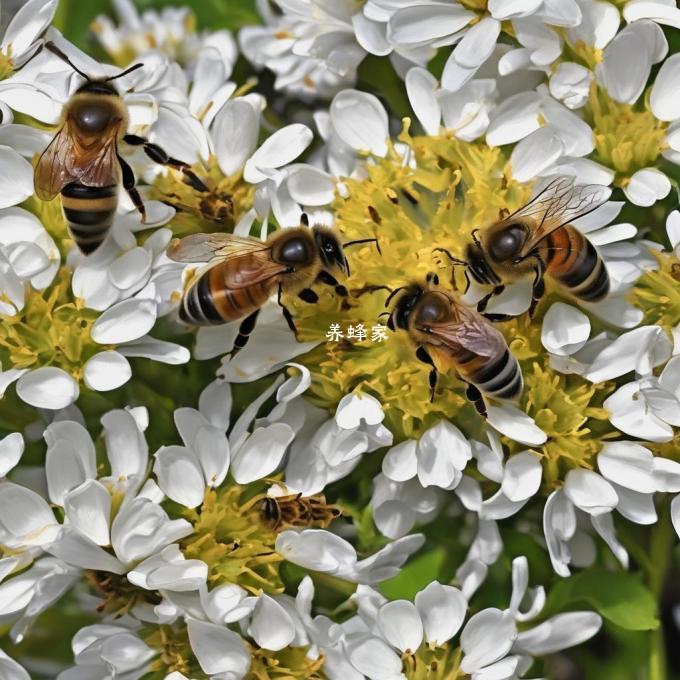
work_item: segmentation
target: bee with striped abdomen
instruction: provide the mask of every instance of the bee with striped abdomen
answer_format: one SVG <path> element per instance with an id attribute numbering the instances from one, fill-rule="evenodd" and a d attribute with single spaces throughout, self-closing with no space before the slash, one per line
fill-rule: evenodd
<path id="1" fill-rule="evenodd" d="M 197 270 L 186 283 L 179 311 L 180 319 L 186 323 L 200 326 L 215 325 L 243 319 L 232 351 L 232 355 L 244 347 L 255 325 L 260 309 L 275 292 L 290 330 L 298 333 L 292 316 L 282 301 L 282 294 L 292 294 L 309 303 L 318 302 L 318 296 L 311 286 L 317 282 L 332 286 L 338 296 L 347 297 L 348 293 L 345 287 L 337 281 L 332 271 L 349 274 L 349 266 L 343 251 L 346 246 L 368 242 L 378 242 L 375 238 L 358 240 L 343 244 L 333 228 L 317 225 L 309 228 L 307 216 L 303 214 L 301 226 L 276 231 L 264 242 L 252 237 L 241 237 L 230 234 L 197 234 L 172 241 L 167 250 L 167 256 L 178 262 L 206 262 L 206 266 Z"/>
<path id="2" fill-rule="evenodd" d="M 142 146 L 147 155 L 155 162 L 178 169 L 183 173 L 185 182 L 200 192 L 208 189 L 185 163 L 170 157 L 159 147 L 138 136 L 127 134 L 128 116 L 124 101 L 110 82 L 143 66 L 138 64 L 115 76 L 104 79 L 93 79 L 78 69 L 56 45 L 48 41 L 44 46 L 67 63 L 86 81 L 66 103 L 63 110 L 61 126 L 48 147 L 41 155 L 35 169 L 34 181 L 37 197 L 48 202 L 61 193 L 64 213 L 72 237 L 79 248 L 86 255 L 95 251 L 104 241 L 113 222 L 118 202 L 118 190 L 121 183 L 144 220 L 145 216 L 144 204 L 135 186 L 135 179 L 132 169 L 120 155 L 118 147 L 121 142 L 136 146 Z"/>
<path id="3" fill-rule="evenodd" d="M 531 316 L 545 291 L 544 274 L 548 275 L 558 283 L 562 289 L 582 301 L 595 302 L 604 298 L 609 292 L 610 283 L 606 266 L 592 243 L 571 222 L 595 210 L 606 201 L 608 194 L 605 187 L 598 185 L 579 186 L 570 178 L 562 177 L 552 181 L 523 207 L 486 228 L 472 231 L 473 242 L 467 246 L 464 259 L 457 259 L 442 247 L 435 250 L 445 253 L 454 265 L 466 266 L 466 277 L 469 285 L 468 272 L 477 283 L 494 286 L 493 290 L 479 301 L 477 309 L 483 313 L 491 297 L 502 292 L 506 284 L 533 273 L 532 301 L 529 312 Z M 507 316 L 489 314 L 488 319 L 501 320 Z"/>
<path id="4" fill-rule="evenodd" d="M 501 400 L 519 400 L 523 389 L 523 378 L 518 362 L 511 353 L 502 333 L 478 312 L 460 303 L 450 294 L 438 288 L 439 281 L 437 275 L 429 274 L 426 286 L 414 284 L 393 291 L 386 302 L 387 307 L 395 295 L 399 294 L 388 319 L 388 327 L 392 330 L 401 329 L 406 331 L 411 339 L 417 345 L 416 358 L 430 366 L 429 382 L 432 402 L 434 399 L 438 373 L 454 370 L 459 378 L 467 384 L 466 395 L 481 415 L 486 416 L 485 396 Z"/>
<path id="5" fill-rule="evenodd" d="M 276 532 L 283 527 L 316 527 L 325 528 L 335 519 L 342 515 L 342 509 L 336 505 L 327 504 L 324 494 L 318 494 L 304 497 L 301 493 L 282 496 L 266 496 L 260 502 L 259 510 L 261 522 Z"/>

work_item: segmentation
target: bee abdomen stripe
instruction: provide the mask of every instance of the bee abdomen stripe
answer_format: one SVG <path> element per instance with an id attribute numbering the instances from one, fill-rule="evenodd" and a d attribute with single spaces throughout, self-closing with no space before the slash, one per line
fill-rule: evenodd
<path id="1" fill-rule="evenodd" d="M 510 354 L 508 350 L 504 350 L 506 351 L 499 357 L 489 363 L 482 365 L 479 369 L 470 374 L 470 379 L 474 381 L 475 384 L 479 386 L 492 380 L 506 367 Z"/>
<path id="2" fill-rule="evenodd" d="M 604 263 L 600 260 L 596 269 L 591 278 L 586 283 L 586 284 L 577 291 L 573 291 L 576 296 L 585 301 L 597 301 L 603 298 L 608 294 L 610 286 L 610 279 Z"/>
<path id="3" fill-rule="evenodd" d="M 104 210 L 82 210 L 79 208 L 71 208 L 64 206 L 64 214 L 68 223 L 72 225 L 85 227 L 102 225 L 105 229 L 112 224 L 115 214 L 116 207 Z"/>
<path id="4" fill-rule="evenodd" d="M 567 271 L 559 276 L 559 279 L 562 284 L 570 288 L 575 288 L 584 282 L 593 272 L 599 261 L 599 257 L 593 245 L 587 240 L 583 238 L 583 246 L 580 252 L 573 259 L 569 264 Z"/>
<path id="5" fill-rule="evenodd" d="M 493 392 L 493 396 L 500 399 L 512 399 L 519 396 L 521 394 L 523 386 L 523 379 L 521 371 L 515 361 L 514 364 L 514 376 L 509 384 L 504 387 Z"/>
<path id="6" fill-rule="evenodd" d="M 504 364 L 497 364 L 497 370 L 487 378 L 485 374 L 483 381 L 477 374 L 474 381 L 475 385 L 481 390 L 489 394 L 496 393 L 506 388 L 515 379 L 518 368 L 515 360 L 507 351 L 504 355 Z"/>

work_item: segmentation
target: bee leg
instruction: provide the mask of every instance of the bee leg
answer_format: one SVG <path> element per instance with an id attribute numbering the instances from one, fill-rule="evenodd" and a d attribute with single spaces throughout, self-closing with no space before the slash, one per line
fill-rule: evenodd
<path id="1" fill-rule="evenodd" d="M 416 358 L 431 367 L 428 378 L 430 389 L 430 403 L 434 401 L 438 375 L 437 370 L 431 357 L 427 351 L 423 346 L 419 346 L 416 351 Z"/>
<path id="2" fill-rule="evenodd" d="M 140 212 L 142 224 L 146 222 L 146 212 L 144 204 L 138 191 L 136 188 L 136 182 L 134 174 L 129 164 L 119 155 L 117 156 L 122 172 L 122 181 L 123 187 L 130 197 L 135 207 Z"/>
<path id="3" fill-rule="evenodd" d="M 532 298 L 529 310 L 529 317 L 533 318 L 538 303 L 545 293 L 544 269 L 542 260 L 539 257 L 539 264 L 536 268 L 532 291 Z"/>
<path id="4" fill-rule="evenodd" d="M 477 304 L 477 311 L 481 313 L 485 311 L 489 301 L 491 300 L 491 298 L 500 294 L 504 291 L 505 287 L 504 285 L 498 285 L 489 293 L 479 300 Z"/>
<path id="5" fill-rule="evenodd" d="M 486 406 L 481 393 L 477 387 L 468 382 L 466 392 L 466 397 L 474 406 L 477 411 L 482 417 L 486 418 L 487 416 Z"/>
<path id="6" fill-rule="evenodd" d="M 506 314 L 501 314 L 485 313 L 481 315 L 488 320 L 494 322 L 500 322 L 507 321 L 513 318 L 512 315 Z"/>
<path id="7" fill-rule="evenodd" d="M 296 325 L 290 312 L 287 307 L 283 304 L 281 299 L 282 295 L 282 286 L 283 285 L 279 284 L 277 299 L 277 304 L 281 307 L 284 318 L 285 319 L 290 330 L 294 333 L 297 339 L 298 331 Z"/>
<path id="8" fill-rule="evenodd" d="M 142 146 L 145 153 L 151 160 L 159 164 L 169 166 L 182 172 L 184 176 L 184 182 L 199 192 L 209 192 L 209 189 L 197 175 L 191 170 L 189 164 L 171 157 L 159 146 L 137 135 L 128 134 L 122 139 L 128 144 L 132 146 Z"/>
<path id="9" fill-rule="evenodd" d="M 239 327 L 238 334 L 231 350 L 228 354 L 231 359 L 246 345 L 253 330 L 260 310 L 258 309 L 243 320 Z"/>
<path id="10" fill-rule="evenodd" d="M 319 298 L 316 292 L 310 288 L 306 288 L 299 292 L 298 295 L 299 298 L 304 301 L 311 304 L 317 303 Z"/>
<path id="11" fill-rule="evenodd" d="M 336 294 L 342 297 L 348 297 L 348 292 L 345 286 L 339 283 L 328 271 L 322 270 L 317 276 L 316 280 L 324 284 L 334 287 Z"/>

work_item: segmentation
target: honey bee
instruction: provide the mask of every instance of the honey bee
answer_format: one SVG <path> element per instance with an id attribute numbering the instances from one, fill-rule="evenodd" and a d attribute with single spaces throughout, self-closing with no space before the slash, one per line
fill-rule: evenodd
<path id="1" fill-rule="evenodd" d="M 342 509 L 336 505 L 327 504 L 324 494 L 318 494 L 310 496 L 303 496 L 302 493 L 275 497 L 267 496 L 260 501 L 259 508 L 261 522 L 275 532 L 284 526 L 305 527 L 316 527 L 325 528 L 335 519 L 342 515 Z"/>
<path id="2" fill-rule="evenodd" d="M 93 79 L 78 69 L 54 43 L 46 42 L 45 47 L 71 66 L 86 81 L 66 103 L 63 110 L 61 126 L 46 150 L 42 153 L 35 169 L 34 181 L 37 197 L 48 202 L 61 193 L 63 211 L 72 237 L 81 251 L 87 255 L 95 251 L 104 241 L 112 224 L 118 203 L 118 190 L 121 183 L 145 221 L 145 207 L 135 185 L 135 179 L 132 169 L 119 153 L 118 145 L 122 142 L 134 146 L 141 146 L 152 161 L 177 169 L 183 173 L 185 182 L 199 191 L 207 191 L 207 187 L 189 168 L 186 163 L 170 157 L 158 146 L 136 135 L 127 134 L 128 116 L 125 104 L 111 82 L 143 66 L 136 64 L 120 74 L 104 79 Z"/>
<path id="3" fill-rule="evenodd" d="M 167 256 L 178 262 L 207 262 L 206 266 L 195 272 L 186 283 L 179 311 L 180 319 L 186 323 L 200 326 L 221 324 L 243 319 L 231 352 L 232 356 L 245 346 L 256 322 L 260 309 L 275 292 L 286 322 L 292 331 L 298 333 L 291 314 L 282 301 L 282 294 L 295 294 L 306 303 L 316 303 L 319 297 L 310 286 L 317 282 L 332 286 L 338 296 L 347 297 L 348 291 L 329 270 L 349 275 L 349 265 L 343 251 L 346 247 L 360 243 L 377 242 L 375 238 L 357 240 L 342 244 L 333 228 L 317 225 L 310 228 L 307 216 L 302 215 L 302 226 L 276 231 L 264 242 L 252 237 L 241 237 L 230 234 L 196 234 L 172 241 L 167 250 Z"/>
<path id="4" fill-rule="evenodd" d="M 475 229 L 472 233 L 473 242 L 467 246 L 464 260 L 457 259 L 442 247 L 435 250 L 445 253 L 454 265 L 465 265 L 467 284 L 471 284 L 468 272 L 477 283 L 494 286 L 493 290 L 479 301 L 477 306 L 478 312 L 484 312 L 491 297 L 502 292 L 506 284 L 533 272 L 532 300 L 529 311 L 531 317 L 545 290 L 544 275 L 549 274 L 566 292 L 583 301 L 594 302 L 602 299 L 609 293 L 610 281 L 605 264 L 593 245 L 571 222 L 597 209 L 606 199 L 603 186 L 595 185 L 576 185 L 572 178 L 563 177 L 554 180 L 524 206 L 482 230 Z M 486 317 L 497 321 L 507 319 L 508 315 L 490 314 Z"/>
<path id="5" fill-rule="evenodd" d="M 388 327 L 392 330 L 401 329 L 406 331 L 417 346 L 416 358 L 430 366 L 429 383 L 432 402 L 435 395 L 438 373 L 454 370 L 459 378 L 467 385 L 466 396 L 474 405 L 479 414 L 486 417 L 487 413 L 484 396 L 502 400 L 519 400 L 523 389 L 523 378 L 517 359 L 511 354 L 503 335 L 493 325 L 478 312 L 460 303 L 450 294 L 439 288 L 439 281 L 436 274 L 428 274 L 426 286 L 414 284 L 394 290 L 387 299 L 386 306 L 399 293 L 388 320 Z"/>

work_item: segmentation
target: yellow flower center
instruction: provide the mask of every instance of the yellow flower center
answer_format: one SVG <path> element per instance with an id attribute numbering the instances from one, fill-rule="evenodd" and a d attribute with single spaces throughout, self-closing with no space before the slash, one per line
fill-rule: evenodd
<path id="1" fill-rule="evenodd" d="M 644 312 L 644 323 L 661 325 L 668 334 L 680 321 L 680 261 L 673 255 L 651 251 L 659 262 L 659 270 L 644 273 L 636 283 L 629 296 L 631 302 Z"/>
<path id="2" fill-rule="evenodd" d="M 470 677 L 459 668 L 463 650 L 450 644 L 436 647 L 431 647 L 423 643 L 415 653 L 406 653 L 402 656 L 403 672 L 408 680 L 463 680 Z"/>
<path id="3" fill-rule="evenodd" d="M 617 174 L 615 183 L 620 186 L 625 186 L 629 178 L 638 170 L 656 164 L 657 160 L 666 147 L 665 137 L 668 124 L 656 119 L 646 105 L 632 105 L 616 103 L 606 92 L 593 86 L 589 103 L 585 111 L 586 117 L 594 132 L 596 149 L 595 160 L 615 170 Z"/>
<path id="4" fill-rule="evenodd" d="M 0 80 L 4 80 L 13 74 L 14 68 L 12 60 L 12 46 L 10 45 L 4 50 L 0 50 Z"/>
<path id="5" fill-rule="evenodd" d="M 283 558 L 274 551 L 276 534 L 260 522 L 256 504 L 245 498 L 247 492 L 252 493 L 252 484 L 248 489 L 234 484 L 227 484 L 216 490 L 208 489 L 200 510 L 186 510 L 185 517 L 194 525 L 194 533 L 183 542 L 183 551 L 186 559 L 200 559 L 208 565 L 209 571 L 208 580 L 210 588 L 227 583 L 238 585 L 255 594 L 265 592 L 270 594 L 282 592 L 283 587 L 279 574 L 279 565 Z"/>
<path id="6" fill-rule="evenodd" d="M 24 308 L 14 316 L 0 315 L 0 362 L 5 369 L 11 366 L 15 368 L 37 368 L 47 366 L 58 366 L 79 381 L 82 376 L 82 368 L 86 361 L 96 353 L 111 348 L 95 343 L 90 336 L 91 327 L 100 313 L 84 307 L 81 301 L 71 294 L 71 272 L 63 267 L 59 272 L 55 281 L 46 291 L 27 290 Z"/>

